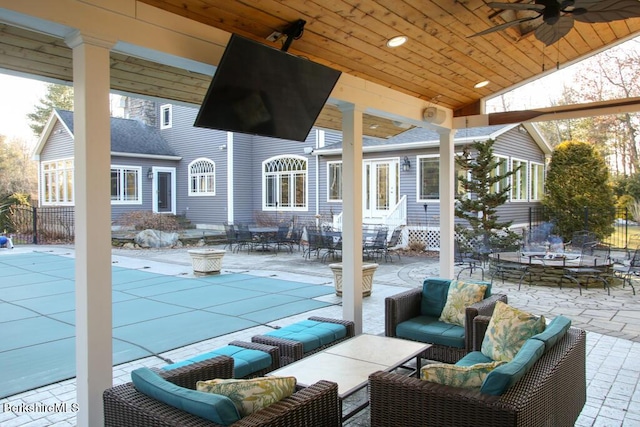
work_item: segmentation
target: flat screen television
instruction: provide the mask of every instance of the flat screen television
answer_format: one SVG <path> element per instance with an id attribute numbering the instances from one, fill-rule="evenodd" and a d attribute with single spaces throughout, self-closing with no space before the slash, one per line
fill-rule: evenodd
<path id="1" fill-rule="evenodd" d="M 342 72 L 308 60 L 236 35 L 232 35 L 213 78 L 193 126 L 257 135 L 300 141 L 305 140 L 327 100 Z"/>

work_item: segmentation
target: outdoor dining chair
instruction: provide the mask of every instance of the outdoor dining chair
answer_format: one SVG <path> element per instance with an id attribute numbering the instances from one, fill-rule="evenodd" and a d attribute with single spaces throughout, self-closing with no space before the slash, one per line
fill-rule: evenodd
<path id="1" fill-rule="evenodd" d="M 458 272 L 457 279 L 459 279 L 461 273 L 468 270 L 470 277 L 474 272 L 474 270 L 479 269 L 482 274 L 482 280 L 484 280 L 484 269 L 482 265 L 482 260 L 475 254 L 471 251 L 467 251 L 462 249 L 462 244 L 457 237 L 454 241 L 454 266 L 462 266 L 462 269 Z"/>
<path id="2" fill-rule="evenodd" d="M 634 296 L 636 293 L 635 288 L 631 279 L 640 277 L 640 246 L 634 252 L 628 262 L 614 264 L 612 268 L 613 276 L 622 279 L 622 283 L 623 289 L 627 283 L 631 288 Z"/>
<path id="3" fill-rule="evenodd" d="M 559 283 L 560 288 L 565 278 L 575 283 L 578 287 L 581 296 L 582 294 L 582 287 L 587 288 L 591 279 L 602 282 L 604 288 L 610 296 L 610 288 L 608 280 L 606 278 L 607 270 L 610 265 L 609 255 L 610 249 L 609 245 L 599 244 L 596 242 L 587 242 L 582 245 L 579 266 L 565 266 L 563 275 Z"/>
<path id="4" fill-rule="evenodd" d="M 500 275 L 503 284 L 506 276 L 516 277 L 518 281 L 518 289 L 520 289 L 523 280 L 528 273 L 530 284 L 531 278 L 530 266 L 528 262 L 523 262 L 522 253 L 522 247 L 518 244 L 513 245 L 495 245 L 491 246 L 491 251 L 489 258 L 490 280 L 492 284 L 495 276 Z"/>

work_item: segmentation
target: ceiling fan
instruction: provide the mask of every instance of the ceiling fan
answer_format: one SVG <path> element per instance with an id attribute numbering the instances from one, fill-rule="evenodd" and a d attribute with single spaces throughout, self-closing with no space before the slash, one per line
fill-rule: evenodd
<path id="1" fill-rule="evenodd" d="M 540 18 L 542 18 L 542 22 L 535 30 L 535 37 L 546 45 L 551 45 L 570 32 L 573 27 L 575 21 L 590 23 L 610 22 L 635 17 L 640 17 L 640 0 L 535 0 L 534 3 L 523 3 L 491 2 L 486 4 L 490 7 L 498 10 L 530 11 L 536 14 L 508 22 L 488 29 L 475 34 L 469 37 L 481 36 Z"/>

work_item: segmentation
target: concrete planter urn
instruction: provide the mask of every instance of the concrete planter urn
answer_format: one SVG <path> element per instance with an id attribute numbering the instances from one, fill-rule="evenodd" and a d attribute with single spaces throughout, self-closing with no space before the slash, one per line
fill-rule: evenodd
<path id="1" fill-rule="evenodd" d="M 370 296 L 372 291 L 373 277 L 378 265 L 377 263 L 363 263 L 362 268 L 362 293 L 363 297 Z M 343 275 L 342 272 L 342 263 L 334 263 L 329 265 L 334 275 L 334 284 L 337 296 L 342 296 Z"/>
<path id="2" fill-rule="evenodd" d="M 215 274 L 219 274 L 222 266 L 222 259 L 226 251 L 217 249 L 193 249 L 188 251 L 191 257 L 194 273 L 197 276 L 203 276 Z"/>

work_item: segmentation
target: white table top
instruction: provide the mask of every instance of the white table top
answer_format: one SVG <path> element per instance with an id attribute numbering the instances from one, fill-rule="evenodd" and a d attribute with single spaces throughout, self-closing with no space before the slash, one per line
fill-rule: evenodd
<path id="1" fill-rule="evenodd" d="M 388 371 L 396 368 L 429 348 L 429 344 L 388 337 L 366 334 L 362 334 L 348 340 L 269 373 L 266 375 L 273 376 L 295 376 L 299 385 L 308 386 L 320 380 L 328 380 L 338 384 L 338 394 L 342 399 L 366 385 L 370 374 L 379 370 Z"/>

